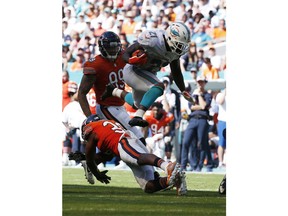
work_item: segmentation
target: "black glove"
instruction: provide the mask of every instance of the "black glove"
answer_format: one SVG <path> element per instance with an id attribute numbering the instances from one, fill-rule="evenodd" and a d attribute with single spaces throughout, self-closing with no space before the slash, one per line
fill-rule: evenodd
<path id="1" fill-rule="evenodd" d="M 86 160 L 86 157 L 84 153 L 77 151 L 73 153 L 72 151 L 68 156 L 69 160 L 74 160 L 77 162 L 75 163 L 79 163 L 83 160 Z"/>
<path id="2" fill-rule="evenodd" d="M 105 171 L 97 172 L 97 175 L 96 175 L 93 173 L 97 180 L 101 182 L 101 183 L 105 183 L 106 184 L 110 183 L 111 177 L 110 177 L 105 174 L 109 171 L 107 170 L 103 170 Z"/>

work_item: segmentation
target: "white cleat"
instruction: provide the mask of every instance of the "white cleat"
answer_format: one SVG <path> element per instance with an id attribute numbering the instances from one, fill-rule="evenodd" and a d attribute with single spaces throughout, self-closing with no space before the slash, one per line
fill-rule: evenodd
<path id="1" fill-rule="evenodd" d="M 175 185 L 176 177 L 177 173 L 179 173 L 180 166 L 181 165 L 176 162 L 176 161 L 174 162 L 169 162 L 169 164 L 167 165 L 165 173 L 167 174 L 167 185 L 172 186 L 170 185 L 174 186 Z"/>
<path id="2" fill-rule="evenodd" d="M 94 184 L 95 182 L 93 175 L 93 174 L 89 169 L 85 160 L 84 160 L 82 161 L 81 162 L 81 163 L 84 169 L 85 175 L 85 177 L 90 184 Z"/>
<path id="3" fill-rule="evenodd" d="M 187 187 L 186 180 L 186 176 L 184 171 L 180 171 L 178 174 L 177 179 L 175 184 L 177 193 L 177 195 L 182 196 L 182 195 L 186 195 L 187 193 Z"/>

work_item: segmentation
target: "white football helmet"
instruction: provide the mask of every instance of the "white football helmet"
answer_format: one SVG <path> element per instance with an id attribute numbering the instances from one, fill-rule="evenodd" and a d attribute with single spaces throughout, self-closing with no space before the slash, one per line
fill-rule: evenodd
<path id="1" fill-rule="evenodd" d="M 188 51 L 190 41 L 191 37 L 191 34 L 189 29 L 184 23 L 180 22 L 174 22 L 166 29 L 165 36 L 167 42 L 172 51 L 173 52 L 181 56 L 182 55 Z"/>

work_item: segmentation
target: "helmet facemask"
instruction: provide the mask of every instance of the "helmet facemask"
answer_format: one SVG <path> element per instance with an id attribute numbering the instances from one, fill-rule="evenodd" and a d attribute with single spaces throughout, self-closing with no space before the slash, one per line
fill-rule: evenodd
<path id="1" fill-rule="evenodd" d="M 122 44 L 121 46 L 120 38 L 113 32 L 106 31 L 108 32 L 104 32 L 100 37 L 98 42 L 99 48 L 99 50 L 102 56 L 112 61 L 116 60 L 121 50 Z"/>
<path id="2" fill-rule="evenodd" d="M 189 47 L 190 39 L 190 31 L 186 25 L 185 27 L 185 24 L 178 22 L 171 24 L 166 30 L 165 35 L 165 39 L 166 39 L 169 46 L 172 51 L 173 52 L 180 56 L 184 54 L 188 51 Z"/>
<path id="3" fill-rule="evenodd" d="M 117 57 L 121 49 L 121 44 L 120 42 L 116 42 L 102 41 L 102 46 L 100 46 L 100 51 L 103 57 L 110 59 L 108 60 L 114 60 L 112 61 L 116 60 Z"/>

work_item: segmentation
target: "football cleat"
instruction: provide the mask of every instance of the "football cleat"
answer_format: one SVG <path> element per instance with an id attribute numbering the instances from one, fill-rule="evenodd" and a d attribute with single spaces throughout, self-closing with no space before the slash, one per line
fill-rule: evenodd
<path id="1" fill-rule="evenodd" d="M 129 125 L 132 126 L 136 126 L 145 127 L 149 125 L 149 123 L 145 120 L 144 120 L 140 117 L 136 116 L 134 117 L 129 121 Z"/>
<path id="2" fill-rule="evenodd" d="M 93 174 L 89 169 L 85 160 L 84 160 L 82 161 L 81 162 L 81 163 L 84 169 L 85 175 L 85 177 L 90 184 L 94 184 L 95 182 L 93 175 Z"/>
<path id="3" fill-rule="evenodd" d="M 178 195 L 180 196 L 185 195 L 187 194 L 187 190 L 186 177 L 185 172 L 181 171 L 179 171 L 176 175 L 176 179 L 175 183 L 177 194 Z"/>
<path id="4" fill-rule="evenodd" d="M 220 184 L 218 190 L 219 194 L 224 195 L 226 194 L 226 175 L 225 175 Z"/>
<path id="5" fill-rule="evenodd" d="M 176 161 L 174 162 L 169 162 L 169 164 L 167 165 L 165 173 L 167 174 L 167 185 L 172 186 L 170 185 L 174 186 L 175 184 L 176 178 L 176 174 L 180 172 L 179 171 L 180 163 L 179 165 Z"/>
<path id="6" fill-rule="evenodd" d="M 101 100 L 104 100 L 109 97 L 112 97 L 112 93 L 115 88 L 113 84 L 112 83 L 108 83 L 110 84 L 106 85 L 106 88 L 104 92 L 101 97 Z"/>

